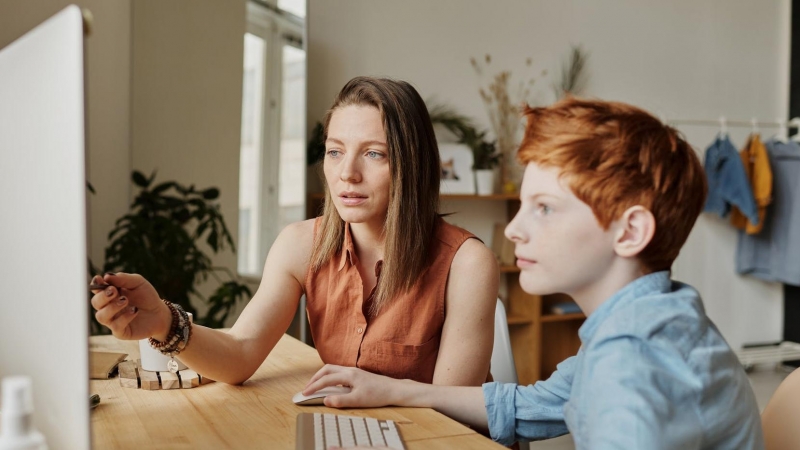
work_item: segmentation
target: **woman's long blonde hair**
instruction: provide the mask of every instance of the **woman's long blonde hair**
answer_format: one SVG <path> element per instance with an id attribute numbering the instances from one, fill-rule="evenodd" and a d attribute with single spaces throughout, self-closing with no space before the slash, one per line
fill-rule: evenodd
<path id="1" fill-rule="evenodd" d="M 439 153 L 432 124 L 424 101 L 409 83 L 385 78 L 357 77 L 348 82 L 339 93 L 324 118 L 324 139 L 327 139 L 328 126 L 332 115 L 338 108 L 351 105 L 366 105 L 375 107 L 380 111 L 387 139 L 390 174 L 390 192 L 388 209 L 383 231 L 385 237 L 383 266 L 369 313 L 374 315 L 393 298 L 411 288 L 422 274 L 428 262 L 428 253 L 433 240 L 438 212 L 441 170 Z M 324 207 L 311 258 L 311 270 L 317 271 L 343 249 L 345 225 L 333 203 L 329 189 L 326 183 Z"/>

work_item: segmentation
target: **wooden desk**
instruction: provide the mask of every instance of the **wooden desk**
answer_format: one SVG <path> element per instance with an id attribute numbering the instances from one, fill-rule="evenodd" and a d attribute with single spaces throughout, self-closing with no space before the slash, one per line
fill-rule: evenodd
<path id="1" fill-rule="evenodd" d="M 295 449 L 296 415 L 301 412 L 322 412 L 372 417 L 396 421 L 408 449 L 504 449 L 489 439 L 433 410 L 425 408 L 386 408 L 341 410 L 312 406 L 300 407 L 293 404 L 290 398 L 302 389 L 313 374 L 323 365 L 316 350 L 285 334 L 273 351 L 253 376 L 240 387 L 217 382 L 190 389 L 163 390 L 151 391 L 121 387 L 118 377 L 107 380 L 90 380 L 90 392 L 101 395 L 101 403 L 93 412 L 91 418 L 93 447 L 99 449 L 159 448 L 168 449 L 230 448 L 237 449 L 261 448 L 276 449 Z M 126 352 L 129 359 L 137 359 L 139 354 L 137 341 L 120 341 L 111 336 L 90 337 L 90 349 Z"/>

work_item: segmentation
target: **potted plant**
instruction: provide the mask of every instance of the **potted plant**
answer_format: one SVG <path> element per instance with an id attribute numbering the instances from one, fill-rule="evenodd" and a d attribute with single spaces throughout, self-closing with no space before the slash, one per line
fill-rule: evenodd
<path id="1" fill-rule="evenodd" d="M 237 303 L 252 296 L 251 290 L 226 268 L 212 266 L 211 258 L 199 246 L 203 240 L 214 253 L 225 250 L 226 243 L 235 254 L 235 246 L 216 201 L 220 194 L 217 188 L 196 189 L 193 185 L 186 187 L 174 181 L 168 181 L 152 186 L 155 176 L 155 172 L 148 178 L 138 171 L 133 171 L 132 176 L 133 183 L 140 188 L 129 213 L 117 220 L 108 237 L 110 242 L 105 251 L 105 262 L 102 271 L 136 273 L 140 274 L 150 281 L 162 297 L 180 305 L 188 312 L 194 313 L 194 323 L 217 328 L 225 326 L 225 321 Z M 213 276 L 220 285 L 210 297 L 205 298 L 197 291 L 197 284 Z M 206 302 L 208 309 L 205 315 L 198 317 L 197 310 L 190 301 L 190 294 Z M 93 332 L 104 331 L 95 322 Z M 220 278 L 219 273 L 226 273 L 227 281 Z"/>
<path id="2" fill-rule="evenodd" d="M 486 141 L 486 131 L 478 131 L 473 125 L 470 119 L 456 112 L 452 108 L 442 105 L 437 105 L 430 109 L 431 121 L 435 124 L 440 124 L 456 136 L 458 142 L 467 145 L 472 151 L 474 160 L 473 169 L 476 179 L 477 190 L 479 195 L 491 195 L 494 191 L 494 170 L 500 163 L 502 156 L 497 150 L 495 141 Z"/>

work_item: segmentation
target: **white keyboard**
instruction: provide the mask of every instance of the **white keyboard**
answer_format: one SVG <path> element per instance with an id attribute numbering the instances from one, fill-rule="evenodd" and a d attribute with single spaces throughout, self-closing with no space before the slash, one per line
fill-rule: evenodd
<path id="1" fill-rule="evenodd" d="M 405 448 L 396 425 L 393 421 L 342 415 L 315 413 L 302 413 L 297 416 L 297 431 L 296 450 L 326 450 L 329 446 L 350 447 L 360 446 L 369 447 L 388 447 L 398 450 L 404 450 Z"/>

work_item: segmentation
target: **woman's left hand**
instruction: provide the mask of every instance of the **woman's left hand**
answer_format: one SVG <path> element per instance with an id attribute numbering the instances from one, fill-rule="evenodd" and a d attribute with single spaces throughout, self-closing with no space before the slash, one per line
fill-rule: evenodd
<path id="1" fill-rule="evenodd" d="M 351 393 L 327 396 L 324 400 L 325 406 L 336 408 L 361 407 L 367 408 L 372 407 L 380 407 L 390 405 L 398 405 L 399 395 L 402 381 L 364 371 L 356 368 L 333 365 L 324 365 L 311 379 L 303 390 L 302 395 L 309 395 L 325 387 L 341 385 L 351 387 Z"/>

